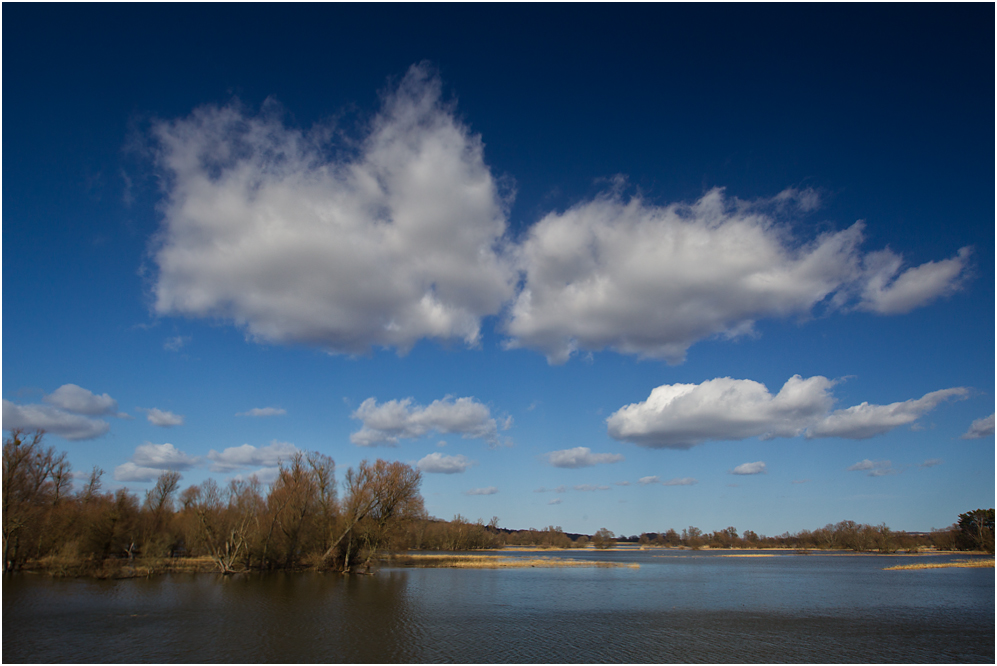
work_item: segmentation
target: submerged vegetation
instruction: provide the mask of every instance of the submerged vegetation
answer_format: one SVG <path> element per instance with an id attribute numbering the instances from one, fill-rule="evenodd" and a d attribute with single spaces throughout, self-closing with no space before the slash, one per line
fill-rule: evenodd
<path id="1" fill-rule="evenodd" d="M 34 570 L 69 576 L 124 577 L 169 572 L 214 571 L 226 574 L 246 571 L 311 569 L 365 574 L 383 553 L 410 551 L 461 551 L 512 548 L 540 550 L 596 547 L 786 549 L 892 553 L 925 549 L 994 551 L 994 509 L 962 513 L 956 526 L 915 535 L 846 521 L 815 530 L 770 537 L 730 527 L 707 534 L 696 527 L 622 538 L 604 527 L 591 535 L 565 533 L 560 527 L 520 530 L 500 528 L 497 520 L 472 522 L 459 515 L 448 521 L 427 516 L 420 493 L 421 473 L 407 464 L 377 460 L 346 470 L 338 484 L 334 460 L 318 452 L 299 453 L 280 463 L 277 478 L 266 487 L 256 479 L 234 479 L 222 487 L 213 479 L 181 490 L 181 474 L 164 471 L 142 500 L 124 489 L 106 493 L 102 488 L 103 471 L 94 466 L 80 489 L 73 490 L 75 476 L 65 455 L 44 444 L 44 433 L 12 430 L 3 447 L 3 571 Z M 390 561 L 423 566 L 503 567 L 520 566 L 606 566 L 560 558 L 510 561 L 498 556 L 443 556 L 395 555 Z"/>

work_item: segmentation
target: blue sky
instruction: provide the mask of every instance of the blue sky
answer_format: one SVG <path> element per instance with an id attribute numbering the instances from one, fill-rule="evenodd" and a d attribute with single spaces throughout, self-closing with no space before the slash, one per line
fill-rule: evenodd
<path id="1" fill-rule="evenodd" d="M 847 519 L 911 530 L 948 526 L 960 512 L 994 504 L 993 6 L 432 6 L 5 6 L 4 73 L 6 130 L 3 190 L 3 427 L 44 427 L 80 473 L 100 465 L 106 486 L 143 493 L 162 470 L 181 470 L 185 484 L 254 474 L 271 479 L 277 462 L 298 450 L 328 453 L 342 471 L 368 457 L 419 465 L 428 512 L 439 517 L 498 518 L 505 528 L 556 525 L 573 532 L 739 528 L 774 535 Z"/>

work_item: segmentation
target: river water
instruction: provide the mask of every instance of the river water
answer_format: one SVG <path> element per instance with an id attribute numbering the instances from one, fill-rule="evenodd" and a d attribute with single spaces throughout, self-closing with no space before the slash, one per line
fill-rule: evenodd
<path id="1" fill-rule="evenodd" d="M 945 569 L 884 572 L 883 567 L 912 562 L 943 561 L 952 556 L 892 557 L 829 555 L 727 558 L 714 553 L 651 550 L 627 552 L 564 552 L 563 556 L 639 563 L 641 568 L 417 569 L 382 568 L 374 577 L 294 572 L 225 577 L 209 574 L 174 575 L 114 581 L 14 575 L 3 580 L 3 662 L 352 662 L 569 663 L 592 662 L 806 662 L 994 663 L 994 569 Z"/>

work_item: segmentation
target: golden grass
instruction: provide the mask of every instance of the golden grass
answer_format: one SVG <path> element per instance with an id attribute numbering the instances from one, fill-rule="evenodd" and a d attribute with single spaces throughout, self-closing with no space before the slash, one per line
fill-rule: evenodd
<path id="1" fill-rule="evenodd" d="M 466 568 L 489 569 L 512 568 L 545 568 L 578 567 L 639 568 L 639 564 L 576 560 L 558 557 L 520 558 L 513 558 L 494 555 L 446 555 L 424 554 L 401 554 L 390 557 L 390 563 L 396 565 L 429 568 Z"/>
<path id="2" fill-rule="evenodd" d="M 884 570 L 915 570 L 926 569 L 949 568 L 995 568 L 995 559 L 963 559 L 942 563 L 923 563 L 895 566 L 884 568 Z"/>

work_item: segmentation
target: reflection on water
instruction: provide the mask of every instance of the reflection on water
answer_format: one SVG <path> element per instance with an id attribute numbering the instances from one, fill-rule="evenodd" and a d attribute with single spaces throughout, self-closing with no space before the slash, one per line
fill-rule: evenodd
<path id="1" fill-rule="evenodd" d="M 5 662 L 530 662 L 994 662 L 994 571 L 990 569 L 942 569 L 918 571 L 883 571 L 881 567 L 906 562 L 906 558 L 824 556 L 756 558 L 729 558 L 684 552 L 660 558 L 661 551 L 604 553 L 586 552 L 566 555 L 640 562 L 641 569 L 514 569 L 510 570 L 384 569 L 375 576 L 344 577 L 332 574 L 269 574 L 225 578 L 209 574 L 175 575 L 118 581 L 58 580 L 25 575 L 3 579 L 3 657 Z"/>

